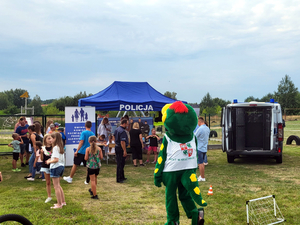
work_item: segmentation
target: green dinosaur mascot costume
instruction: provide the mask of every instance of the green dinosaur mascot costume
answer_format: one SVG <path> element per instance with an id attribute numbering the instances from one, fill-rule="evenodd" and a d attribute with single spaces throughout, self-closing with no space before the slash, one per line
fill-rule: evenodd
<path id="1" fill-rule="evenodd" d="M 192 107 L 179 101 L 174 103 L 165 105 L 162 110 L 163 117 L 162 120 L 167 130 L 163 140 L 154 173 L 154 182 L 157 187 L 161 187 L 161 181 L 166 186 L 165 191 L 166 201 L 167 221 L 166 225 L 170 225 L 179 224 L 179 212 L 176 191 L 178 191 L 179 198 L 188 218 L 192 219 L 192 225 L 204 224 L 204 219 L 200 219 L 198 215 L 198 210 L 194 202 L 201 206 L 206 206 L 207 204 L 202 198 L 197 179 L 196 170 L 198 165 L 197 162 L 196 138 L 194 136 L 193 132 L 197 124 L 197 115 Z"/>

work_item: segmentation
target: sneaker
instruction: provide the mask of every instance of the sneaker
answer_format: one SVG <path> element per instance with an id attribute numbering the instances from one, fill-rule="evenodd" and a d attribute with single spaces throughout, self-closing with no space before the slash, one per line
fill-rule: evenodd
<path id="1" fill-rule="evenodd" d="M 21 167 L 26 167 L 24 163 L 23 164 L 22 162 Z"/>
<path id="2" fill-rule="evenodd" d="M 24 177 L 25 179 L 33 177 L 29 175 L 28 175 Z"/>
<path id="3" fill-rule="evenodd" d="M 93 193 L 90 187 L 88 190 L 91 196 L 93 196 Z"/>
<path id="4" fill-rule="evenodd" d="M 202 179 L 201 175 L 200 175 L 197 180 L 200 181 Z"/>
<path id="5" fill-rule="evenodd" d="M 92 196 L 91 199 L 99 199 L 98 196 L 99 195 L 94 195 L 96 196 Z"/>
<path id="6" fill-rule="evenodd" d="M 140 164 L 140 166 L 146 166 L 144 164 Z"/>
<path id="7" fill-rule="evenodd" d="M 207 163 L 203 163 L 205 166 L 209 164 Z"/>
<path id="8" fill-rule="evenodd" d="M 27 161 L 26 165 L 30 165 L 29 164 Z"/>
<path id="9" fill-rule="evenodd" d="M 86 185 L 90 184 L 86 182 L 86 179 L 84 182 L 85 186 Z"/>
<path id="10" fill-rule="evenodd" d="M 156 164 L 156 161 L 153 161 L 152 164 Z"/>
<path id="11" fill-rule="evenodd" d="M 35 179 L 31 177 L 26 179 L 29 181 L 34 181 Z"/>
<path id="12" fill-rule="evenodd" d="M 68 177 L 63 177 L 63 179 L 69 183 L 72 183 L 72 179 L 69 175 Z"/>
<path id="13" fill-rule="evenodd" d="M 46 179 L 42 179 L 42 181 L 46 181 Z"/>
<path id="14" fill-rule="evenodd" d="M 36 174 L 40 174 L 40 171 L 36 171 Z"/>
<path id="15" fill-rule="evenodd" d="M 201 177 L 200 175 L 198 178 L 198 182 L 205 181 L 206 181 L 206 179 Z"/>
<path id="16" fill-rule="evenodd" d="M 146 165 L 146 163 L 150 163 L 150 161 L 146 160 L 145 163 Z"/>
<path id="17" fill-rule="evenodd" d="M 12 169 L 13 172 L 17 172 L 17 170 L 16 169 Z"/>
<path id="18" fill-rule="evenodd" d="M 49 197 L 45 200 L 45 203 L 47 203 L 51 201 L 52 199 L 53 198 Z"/>
<path id="19" fill-rule="evenodd" d="M 16 167 L 16 171 L 19 172 L 22 170 L 17 168 Z"/>

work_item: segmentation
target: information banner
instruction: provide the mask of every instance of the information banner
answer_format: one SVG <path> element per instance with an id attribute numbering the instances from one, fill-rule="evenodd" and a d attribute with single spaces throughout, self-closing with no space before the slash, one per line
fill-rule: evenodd
<path id="1" fill-rule="evenodd" d="M 96 126 L 95 122 L 95 107 L 91 107 L 87 106 L 88 107 L 65 107 L 65 123 L 66 145 L 66 158 L 65 162 L 66 166 L 71 166 L 73 165 L 74 153 L 77 149 L 79 143 L 79 139 L 81 134 L 85 129 L 85 122 L 87 121 L 91 121 L 92 123 L 91 131 L 95 133 Z"/>

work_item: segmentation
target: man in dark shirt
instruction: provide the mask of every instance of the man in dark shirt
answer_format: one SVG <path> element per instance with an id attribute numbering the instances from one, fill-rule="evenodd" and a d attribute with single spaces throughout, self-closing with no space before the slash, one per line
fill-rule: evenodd
<path id="1" fill-rule="evenodd" d="M 22 139 L 24 143 L 20 145 L 21 152 L 20 153 L 21 166 L 24 167 L 25 167 L 25 165 L 23 161 L 23 157 L 26 150 L 26 165 L 28 165 L 30 153 L 29 152 L 29 140 L 27 136 L 28 130 L 29 129 L 27 129 L 29 125 L 25 123 L 27 122 L 25 120 L 22 116 L 19 121 L 20 126 L 17 127 L 16 132 Z"/>
<path id="2" fill-rule="evenodd" d="M 114 133 L 116 146 L 115 147 L 116 157 L 117 163 L 117 167 L 116 176 L 117 183 L 122 183 L 128 178 L 125 178 L 124 173 L 125 159 L 127 155 L 126 148 L 126 147 L 128 144 L 128 137 L 125 130 L 128 124 L 128 120 L 127 119 L 123 119 L 121 122 L 121 125 L 116 129 Z"/>

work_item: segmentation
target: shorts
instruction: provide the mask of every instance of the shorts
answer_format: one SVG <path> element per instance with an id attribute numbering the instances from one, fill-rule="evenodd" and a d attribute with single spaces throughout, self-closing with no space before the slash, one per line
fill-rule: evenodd
<path id="1" fill-rule="evenodd" d="M 204 162 L 205 157 L 206 153 L 207 152 L 204 152 L 198 151 L 198 164 L 203 164 Z"/>
<path id="2" fill-rule="evenodd" d="M 149 146 L 148 148 L 148 152 L 149 151 L 157 152 L 157 146 Z"/>
<path id="3" fill-rule="evenodd" d="M 20 144 L 20 148 L 21 152 L 19 152 L 23 155 L 25 152 L 25 150 L 28 154 L 29 152 L 29 143 L 23 143 L 25 144 Z"/>
<path id="4" fill-rule="evenodd" d="M 13 160 L 18 161 L 19 157 L 19 154 L 21 153 L 13 152 Z"/>
<path id="5" fill-rule="evenodd" d="M 50 174 L 50 170 L 51 169 L 47 168 L 42 167 L 40 170 L 40 172 L 43 172 L 47 174 Z"/>
<path id="6" fill-rule="evenodd" d="M 79 166 L 83 161 L 84 168 L 85 166 L 86 168 L 86 160 L 84 160 L 85 155 L 83 154 L 77 153 L 77 157 L 74 156 L 74 164 Z"/>
<path id="7" fill-rule="evenodd" d="M 101 168 L 93 169 L 87 168 L 88 170 L 88 175 L 97 175 L 95 176 L 99 175 L 100 169 Z"/>
<path id="8" fill-rule="evenodd" d="M 64 166 L 60 166 L 55 168 L 50 169 L 50 177 L 53 178 L 57 178 L 62 177 L 64 170 Z"/>

